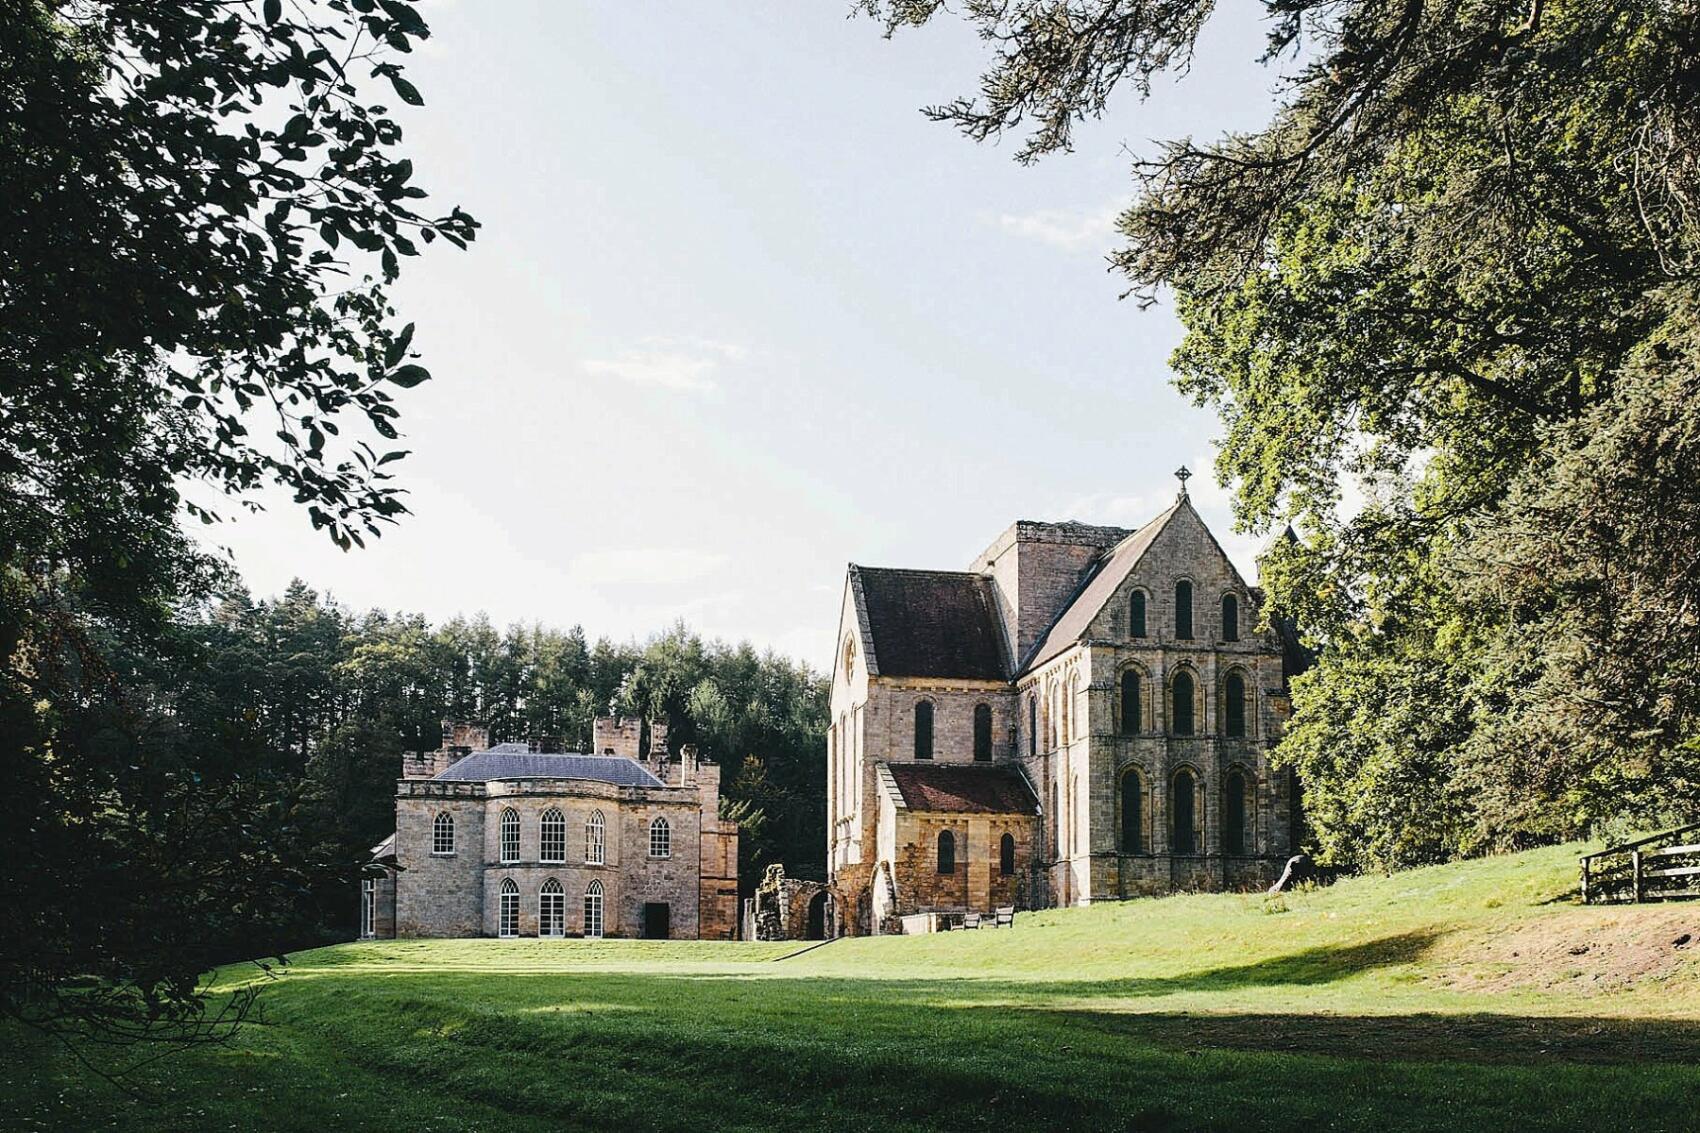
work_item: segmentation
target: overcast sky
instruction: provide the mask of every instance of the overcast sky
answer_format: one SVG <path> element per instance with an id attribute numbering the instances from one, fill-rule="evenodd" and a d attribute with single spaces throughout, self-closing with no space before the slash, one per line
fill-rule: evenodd
<path id="1" fill-rule="evenodd" d="M 583 627 L 590 635 L 641 639 L 681 618 L 710 636 L 749 640 L 824 666 L 829 662 L 845 563 L 960 569 L 1015 518 L 1141 525 L 1169 504 L 1180 463 L 1203 473 L 1191 485 L 1201 511 L 1249 578 L 1256 539 L 1233 536 L 1225 499 L 1209 473 L 1217 422 L 1170 387 L 1166 359 L 1181 334 L 1171 311 L 1117 300 L 1123 282 L 1106 270 L 1114 214 L 1130 195 L 1129 150 L 1149 152 L 1151 139 L 1259 126 L 1270 113 L 1275 75 L 1255 63 L 1263 44 L 1253 5 L 1224 5 L 1192 74 L 1143 105 L 1128 97 L 1078 136 L 1077 151 L 1024 168 L 1012 161 L 1016 140 L 977 147 L 917 109 L 973 89 L 984 56 L 967 27 L 950 21 L 887 41 L 844 0 L 696 5 L 649 3 L 426 3 L 433 41 L 407 65 L 427 104 L 404 115 L 405 148 L 436 205 L 465 205 L 485 226 L 466 254 L 441 246 L 409 263 L 396 297 L 435 380 L 401 395 L 412 516 L 363 552 L 340 553 L 287 504 L 214 529 L 257 595 L 273 595 L 297 575 L 347 605 Z"/>

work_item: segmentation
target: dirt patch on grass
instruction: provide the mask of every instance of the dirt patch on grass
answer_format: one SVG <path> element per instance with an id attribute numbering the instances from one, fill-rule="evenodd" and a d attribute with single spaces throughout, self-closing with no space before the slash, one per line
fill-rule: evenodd
<path id="1" fill-rule="evenodd" d="M 1700 977 L 1700 904 L 1659 906 L 1624 906 L 1568 909 L 1487 935 L 1458 942 L 1458 952 L 1439 979 L 1448 987 L 1488 992 L 1522 989 L 1608 991 L 1685 976 Z"/>

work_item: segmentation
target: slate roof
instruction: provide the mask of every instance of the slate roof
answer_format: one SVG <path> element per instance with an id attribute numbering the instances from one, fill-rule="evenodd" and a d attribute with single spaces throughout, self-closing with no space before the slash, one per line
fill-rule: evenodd
<path id="1" fill-rule="evenodd" d="M 579 754 L 542 754 L 493 749 L 470 753 L 433 778 L 437 780 L 473 781 L 525 778 L 561 778 L 594 780 L 622 786 L 657 788 L 666 785 L 635 761 L 622 757 Z"/>
<path id="2" fill-rule="evenodd" d="M 396 835 L 393 831 L 389 836 L 371 849 L 371 859 L 375 861 L 386 859 L 393 859 L 395 855 L 395 845 Z"/>
<path id="3" fill-rule="evenodd" d="M 1013 766 L 1002 766 L 894 763 L 886 765 L 909 810 L 954 813 L 1037 814 L 1038 803 L 1026 781 Z"/>
<path id="4" fill-rule="evenodd" d="M 1010 676 L 990 578 L 970 572 L 911 570 L 864 567 L 852 564 L 850 568 L 868 623 L 878 675 L 1003 680 Z"/>
<path id="5" fill-rule="evenodd" d="M 1120 542 L 1101 559 L 1076 596 L 1064 609 L 1021 666 L 1023 672 L 1038 666 L 1068 649 L 1082 638 L 1106 603 L 1185 501 L 1184 497 L 1155 519 Z"/>

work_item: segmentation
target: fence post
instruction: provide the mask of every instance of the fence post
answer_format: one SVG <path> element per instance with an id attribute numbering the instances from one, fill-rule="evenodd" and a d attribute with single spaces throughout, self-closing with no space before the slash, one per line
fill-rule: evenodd
<path id="1" fill-rule="evenodd" d="M 1641 903 L 1643 894 L 1642 855 L 1640 849 L 1635 849 L 1632 853 L 1633 891 L 1633 903 Z"/>
<path id="2" fill-rule="evenodd" d="M 1590 861 L 1585 857 L 1580 864 L 1581 884 L 1581 895 L 1584 905 L 1590 902 Z"/>

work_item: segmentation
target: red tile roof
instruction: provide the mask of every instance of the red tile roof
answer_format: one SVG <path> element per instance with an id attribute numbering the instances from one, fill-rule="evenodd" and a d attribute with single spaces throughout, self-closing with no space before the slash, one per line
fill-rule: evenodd
<path id="1" fill-rule="evenodd" d="M 889 764 L 889 769 L 907 806 L 916 811 L 956 813 L 1037 814 L 1037 802 L 1025 780 L 1015 768 L 1007 765 Z"/>

